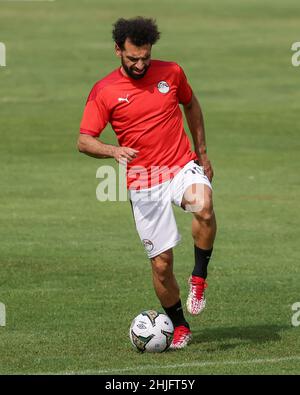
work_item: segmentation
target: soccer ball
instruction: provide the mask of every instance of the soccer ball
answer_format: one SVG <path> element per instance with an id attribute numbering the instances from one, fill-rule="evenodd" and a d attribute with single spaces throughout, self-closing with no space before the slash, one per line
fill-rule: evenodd
<path id="1" fill-rule="evenodd" d="M 137 351 L 144 352 L 162 352 L 168 349 L 172 341 L 174 329 L 172 322 L 168 316 L 154 310 L 142 311 L 137 317 L 135 317 L 131 324 L 129 334 L 132 345 Z"/>

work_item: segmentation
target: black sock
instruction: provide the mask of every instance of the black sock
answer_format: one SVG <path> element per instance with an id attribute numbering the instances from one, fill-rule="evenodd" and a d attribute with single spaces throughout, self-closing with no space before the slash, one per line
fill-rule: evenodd
<path id="1" fill-rule="evenodd" d="M 192 273 L 192 275 L 200 277 L 206 279 L 207 275 L 207 268 L 213 249 L 212 247 L 210 250 L 204 250 L 200 248 L 195 245 L 194 247 L 195 253 L 195 264 L 194 269 Z"/>
<path id="2" fill-rule="evenodd" d="M 172 306 L 167 308 L 162 306 L 166 313 L 168 315 L 172 322 L 175 328 L 176 327 L 180 325 L 183 325 L 189 328 L 189 325 L 185 319 L 183 312 L 181 301 L 180 298 L 179 300 L 176 304 Z"/>

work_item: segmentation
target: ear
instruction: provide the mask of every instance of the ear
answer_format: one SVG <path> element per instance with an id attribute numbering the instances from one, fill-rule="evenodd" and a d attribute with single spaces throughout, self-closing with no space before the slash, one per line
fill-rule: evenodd
<path id="1" fill-rule="evenodd" d="M 118 57 L 121 57 L 122 51 L 120 47 L 119 47 L 117 43 L 115 43 L 115 52 Z"/>

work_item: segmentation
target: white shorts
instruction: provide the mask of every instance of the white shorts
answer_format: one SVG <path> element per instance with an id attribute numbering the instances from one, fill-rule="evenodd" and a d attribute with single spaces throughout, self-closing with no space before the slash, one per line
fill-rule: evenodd
<path id="1" fill-rule="evenodd" d="M 177 245 L 181 238 L 177 228 L 172 206 L 172 203 L 180 208 L 184 193 L 190 185 L 195 184 L 207 185 L 211 188 L 210 181 L 204 173 L 202 168 L 193 160 L 185 165 L 172 179 L 163 183 L 147 189 L 137 190 L 129 190 L 129 194 L 136 226 L 138 233 L 147 253 L 150 259 L 169 249 Z"/>

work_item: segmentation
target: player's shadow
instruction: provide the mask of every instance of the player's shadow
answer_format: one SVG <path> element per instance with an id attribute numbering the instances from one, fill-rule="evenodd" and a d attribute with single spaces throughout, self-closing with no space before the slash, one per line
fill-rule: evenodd
<path id="1" fill-rule="evenodd" d="M 279 341 L 281 340 L 281 332 L 289 328 L 288 326 L 272 325 L 257 325 L 259 326 L 231 327 L 205 328 L 207 329 L 193 331 L 193 343 L 201 343 L 204 350 L 211 352 L 231 349 L 242 345 L 249 344 L 257 345 L 270 342 Z"/>

